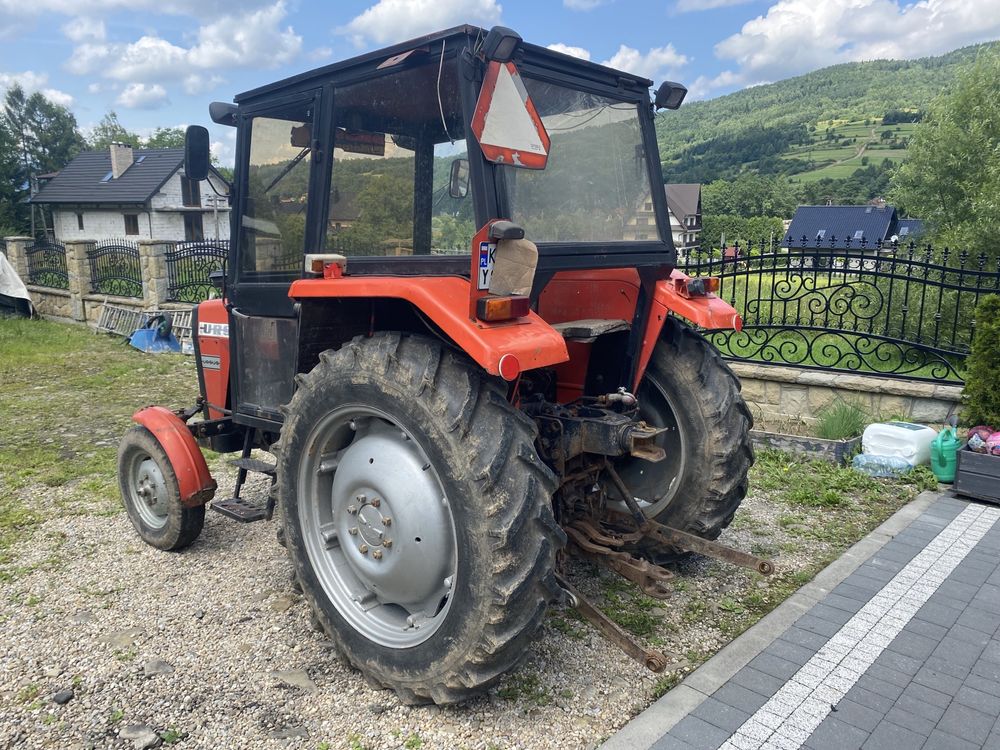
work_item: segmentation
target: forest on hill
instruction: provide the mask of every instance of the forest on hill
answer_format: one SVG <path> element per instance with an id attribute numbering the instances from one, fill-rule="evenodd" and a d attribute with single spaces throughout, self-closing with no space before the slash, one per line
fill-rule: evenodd
<path id="1" fill-rule="evenodd" d="M 973 63 L 982 50 L 998 45 L 993 43 L 962 48 L 941 56 L 902 61 L 882 60 L 841 64 L 770 84 L 756 86 L 710 100 L 687 103 L 677 111 L 666 111 L 657 115 L 657 135 L 666 182 L 705 182 L 734 176 L 747 169 L 760 174 L 789 175 L 802 172 L 802 153 L 791 153 L 798 146 L 829 141 L 827 130 L 850 123 L 876 129 L 876 135 L 925 110 L 932 100 L 953 85 L 961 71 Z"/>

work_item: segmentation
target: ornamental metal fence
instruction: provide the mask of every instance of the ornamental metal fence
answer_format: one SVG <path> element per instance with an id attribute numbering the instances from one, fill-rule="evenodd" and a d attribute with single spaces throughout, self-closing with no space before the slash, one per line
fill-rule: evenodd
<path id="1" fill-rule="evenodd" d="M 719 295 L 735 307 L 743 319 L 743 330 L 709 330 L 704 333 L 727 359 L 869 375 L 924 380 L 962 382 L 964 361 L 969 352 L 975 326 L 974 309 L 983 296 L 1000 293 L 1000 259 L 978 254 L 916 245 L 839 243 L 832 237 L 818 244 L 786 237 L 781 247 L 767 242 L 729 249 L 721 258 L 718 251 L 700 250 L 688 255 L 678 266 L 690 275 L 719 277 Z"/>
<path id="2" fill-rule="evenodd" d="M 139 252 L 137 243 L 123 239 L 110 239 L 98 242 L 87 253 L 90 270 L 91 291 L 95 293 L 129 297 L 143 297 L 143 284 Z"/>
<path id="3" fill-rule="evenodd" d="M 214 271 L 223 269 L 229 252 L 229 245 L 225 242 L 202 241 L 178 243 L 165 254 L 168 286 L 168 300 L 172 301 L 196 303 L 209 298 L 215 290 L 208 276 Z"/>
<path id="4" fill-rule="evenodd" d="M 68 273 L 66 259 L 66 251 L 64 245 L 46 240 L 38 240 L 25 246 L 25 253 L 28 270 L 28 283 L 35 285 L 58 289 L 68 289 Z"/>

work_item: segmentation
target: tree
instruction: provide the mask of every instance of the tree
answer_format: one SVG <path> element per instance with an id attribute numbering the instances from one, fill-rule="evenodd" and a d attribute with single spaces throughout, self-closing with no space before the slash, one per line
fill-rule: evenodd
<path id="1" fill-rule="evenodd" d="M 67 164 L 83 147 L 84 142 L 78 131 L 75 118 L 66 108 L 52 102 L 37 92 L 28 96 L 20 85 L 14 84 L 5 94 L 0 125 L 4 135 L 0 139 L 0 178 L 3 182 L 0 193 L 3 199 L 13 201 L 0 210 L 1 215 L 13 217 L 13 223 L 23 232 L 29 227 L 30 209 L 23 201 L 29 184 L 36 175 L 58 170 Z"/>
<path id="2" fill-rule="evenodd" d="M 185 140 L 185 131 L 181 128 L 166 128 L 158 127 L 142 146 L 145 148 L 183 148 Z"/>
<path id="3" fill-rule="evenodd" d="M 982 53 L 951 91 L 935 100 L 917 130 L 909 146 L 909 158 L 899 169 L 893 182 L 891 196 L 912 215 L 926 220 L 932 236 L 938 244 L 957 246 L 973 251 L 983 251 L 995 258 L 999 252 L 994 238 L 1000 217 L 1000 51 L 990 49 Z"/>
<path id="4" fill-rule="evenodd" d="M 116 112 L 112 110 L 107 113 L 93 129 L 87 141 L 88 147 L 92 150 L 105 150 L 113 142 L 121 142 L 137 147 L 141 141 L 139 135 L 128 130 L 120 123 Z"/>

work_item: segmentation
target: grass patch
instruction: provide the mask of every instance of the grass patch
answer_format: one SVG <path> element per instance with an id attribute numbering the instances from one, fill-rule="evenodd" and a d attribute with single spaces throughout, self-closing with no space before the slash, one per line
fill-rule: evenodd
<path id="1" fill-rule="evenodd" d="M 867 414 L 856 405 L 845 401 L 838 401 L 817 412 L 818 421 L 816 427 L 817 437 L 835 440 L 841 440 L 860 436 L 870 420 Z"/>
<path id="2" fill-rule="evenodd" d="M 552 697 L 536 673 L 521 669 L 510 675 L 503 686 L 498 690 L 498 695 L 506 700 L 513 701 L 520 700 L 540 706 L 549 705 L 552 701 Z"/>

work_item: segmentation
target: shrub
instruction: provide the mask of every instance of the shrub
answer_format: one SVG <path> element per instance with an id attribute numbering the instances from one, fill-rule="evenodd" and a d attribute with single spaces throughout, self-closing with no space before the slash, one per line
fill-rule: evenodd
<path id="1" fill-rule="evenodd" d="M 992 295 L 982 300 L 975 311 L 975 331 L 971 348 L 966 364 L 966 379 L 963 395 L 963 420 L 970 425 L 984 424 L 1000 426 L 1000 296 Z"/>
<path id="2" fill-rule="evenodd" d="M 842 401 L 838 401 L 818 412 L 817 433 L 818 437 L 835 440 L 847 439 L 861 435 L 868 422 L 868 415 L 857 405 Z"/>

